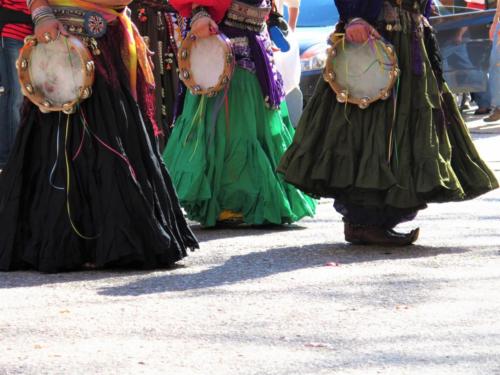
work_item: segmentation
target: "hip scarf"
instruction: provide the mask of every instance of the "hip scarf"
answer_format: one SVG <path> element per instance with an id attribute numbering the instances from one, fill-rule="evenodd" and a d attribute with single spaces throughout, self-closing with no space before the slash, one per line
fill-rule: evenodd
<path id="1" fill-rule="evenodd" d="M 121 24 L 125 30 L 126 42 L 126 48 L 122 48 L 122 55 L 126 66 L 129 72 L 130 89 L 133 96 L 137 101 L 137 69 L 140 67 L 148 84 L 154 85 L 154 76 L 148 58 L 148 52 L 146 44 L 135 26 L 131 21 L 127 14 L 127 8 L 123 8 L 123 5 L 115 7 L 106 7 L 93 3 L 81 0 L 49 0 L 49 5 L 54 8 L 55 16 L 62 17 L 61 21 L 69 26 L 68 30 L 72 33 L 82 34 L 92 38 L 97 38 L 103 35 L 106 30 L 106 24 L 115 22 L 117 19 Z"/>

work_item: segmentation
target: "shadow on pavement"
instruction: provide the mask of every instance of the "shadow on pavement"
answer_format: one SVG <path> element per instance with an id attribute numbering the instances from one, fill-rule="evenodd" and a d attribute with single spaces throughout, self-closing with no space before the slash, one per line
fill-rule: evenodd
<path id="1" fill-rule="evenodd" d="M 252 226 L 248 225 L 219 227 L 209 228 L 204 228 L 200 225 L 191 223 L 190 227 L 195 234 L 201 245 L 206 241 L 216 239 L 221 239 L 242 237 L 249 236 L 270 234 L 304 230 L 309 228 L 295 224 L 285 225 L 270 225 Z"/>
<path id="2" fill-rule="evenodd" d="M 63 273 L 53 274 L 42 273 L 35 271 L 0 272 L 0 289 L 31 287 L 46 285 L 77 282 L 90 282 L 109 279 L 134 276 L 147 275 L 154 271 L 140 271 L 127 269 L 119 270 L 103 269 L 105 270 L 83 271 L 67 272 Z M 180 264 L 166 270 L 174 270 L 180 268 L 184 268 Z"/>
<path id="3" fill-rule="evenodd" d="M 35 271 L 30 271 L 0 272 L 0 289 L 26 287 L 73 282 L 97 281 L 97 280 L 135 276 L 147 275 L 153 272 L 172 271 L 186 267 L 181 264 L 177 264 L 167 268 L 160 268 L 152 270 L 139 270 L 123 268 L 124 269 L 107 269 L 91 271 L 78 271 L 53 274 L 42 273 Z M 269 234 L 280 232 L 285 232 L 295 230 L 303 230 L 308 228 L 294 224 L 278 226 L 268 225 L 266 226 L 225 228 L 205 229 L 196 223 L 192 228 L 201 244 L 205 241 L 209 241 L 215 239 L 220 239 Z"/>
<path id="4" fill-rule="evenodd" d="M 413 246 L 409 248 L 389 248 L 353 246 L 346 244 L 328 244 L 322 243 L 299 247 L 290 247 L 278 248 L 231 257 L 224 263 L 194 274 L 178 274 L 172 273 L 146 278 L 120 286 L 115 286 L 101 289 L 98 294 L 112 296 L 133 296 L 157 293 L 194 290 L 200 290 L 262 278 L 277 274 L 303 269 L 329 266 L 333 263 L 340 265 L 395 259 L 406 259 L 426 257 L 431 257 L 444 253 L 448 254 L 469 252 L 472 248 L 431 247 L 421 246 Z"/>

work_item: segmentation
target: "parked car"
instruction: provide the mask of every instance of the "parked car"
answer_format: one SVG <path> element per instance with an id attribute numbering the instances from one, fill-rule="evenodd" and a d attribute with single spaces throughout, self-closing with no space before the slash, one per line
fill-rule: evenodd
<path id="1" fill-rule="evenodd" d="M 446 78 L 451 89 L 456 93 L 467 92 L 480 92 L 486 90 L 488 59 L 491 46 L 491 42 L 488 37 L 488 31 L 495 13 L 494 4 L 489 7 L 494 8 L 484 11 L 478 11 L 461 6 L 444 6 L 439 1 L 435 1 L 441 15 L 430 18 L 431 23 L 437 32 L 437 36 L 443 55 L 443 66 Z M 301 61 L 301 87 L 306 101 L 312 96 L 317 81 L 320 77 L 326 61 L 327 40 L 339 18 L 333 0 L 308 0 L 302 2 L 297 32 L 300 45 Z"/>

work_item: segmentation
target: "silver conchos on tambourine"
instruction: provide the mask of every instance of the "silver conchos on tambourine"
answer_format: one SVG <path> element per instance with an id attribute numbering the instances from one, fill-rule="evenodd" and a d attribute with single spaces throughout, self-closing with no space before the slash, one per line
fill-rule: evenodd
<path id="1" fill-rule="evenodd" d="M 231 79 L 234 69 L 235 60 L 230 40 L 222 34 L 213 35 L 205 38 L 198 38 L 190 33 L 182 42 L 178 54 L 179 74 L 180 78 L 193 94 L 200 95 L 214 96 L 228 85 Z"/>
<path id="2" fill-rule="evenodd" d="M 35 37 L 30 36 L 26 38 L 24 46 L 21 50 L 16 66 L 23 93 L 35 104 L 39 107 L 42 112 L 62 111 L 69 114 L 74 112 L 77 104 L 91 96 L 91 88 L 94 81 L 95 66 L 90 53 L 83 43 L 77 38 L 72 36 L 68 37 L 61 36 L 55 41 L 48 43 L 38 43 Z"/>
<path id="3" fill-rule="evenodd" d="M 328 51 L 328 55 L 324 72 L 324 78 L 329 84 L 335 93 L 339 102 L 354 104 L 365 110 L 373 101 L 384 100 L 391 96 L 391 92 L 399 76 L 397 57 L 392 46 L 385 41 L 373 39 L 363 44 L 349 43 L 344 37 L 333 33 L 330 37 L 331 46 Z"/>

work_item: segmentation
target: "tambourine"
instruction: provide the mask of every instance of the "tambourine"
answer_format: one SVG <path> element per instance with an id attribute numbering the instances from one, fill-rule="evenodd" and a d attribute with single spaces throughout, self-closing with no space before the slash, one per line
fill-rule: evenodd
<path id="1" fill-rule="evenodd" d="M 44 112 L 61 111 L 68 114 L 74 113 L 77 104 L 90 97 L 94 78 L 95 69 L 91 54 L 81 40 L 73 36 L 66 37 L 61 35 L 57 40 L 47 43 L 39 43 L 34 36 L 27 37 L 16 64 L 21 87 L 24 95 Z"/>
<path id="2" fill-rule="evenodd" d="M 338 102 L 355 104 L 364 109 L 374 102 L 388 99 L 400 73 L 396 54 L 392 45 L 381 39 L 371 39 L 364 44 L 351 43 L 342 36 L 334 33 L 330 37 L 331 46 L 328 50 L 326 64 L 324 71 L 324 78 L 329 84 L 335 93 Z"/>
<path id="3" fill-rule="evenodd" d="M 198 38 L 190 32 L 182 42 L 178 53 L 179 77 L 194 95 L 201 95 L 214 96 L 228 85 L 231 79 L 234 69 L 235 61 L 231 41 L 221 33 L 204 38 Z"/>

